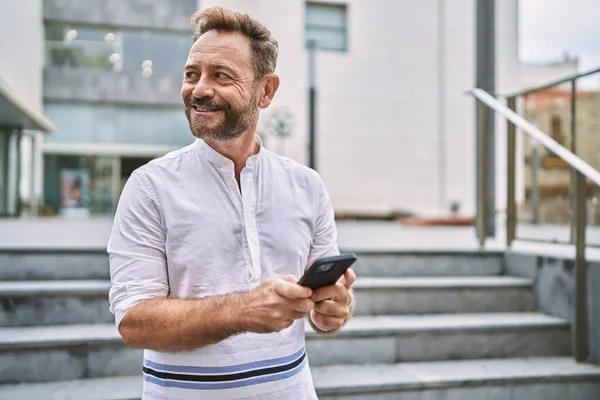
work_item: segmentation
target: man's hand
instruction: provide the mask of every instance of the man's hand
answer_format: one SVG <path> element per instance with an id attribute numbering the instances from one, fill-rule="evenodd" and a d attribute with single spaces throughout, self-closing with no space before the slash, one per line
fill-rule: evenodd
<path id="1" fill-rule="evenodd" d="M 328 286 L 315 290 L 312 296 L 312 300 L 316 303 L 314 310 L 310 311 L 309 318 L 316 329 L 324 333 L 337 331 L 346 323 L 352 312 L 354 299 L 352 294 L 351 287 L 356 280 L 356 276 L 353 270 L 349 268 L 336 284 Z"/>
<path id="2" fill-rule="evenodd" d="M 245 331 L 260 333 L 278 332 L 292 325 L 294 320 L 304 318 L 310 310 L 314 308 L 315 304 L 311 297 L 314 293 L 311 289 L 297 284 L 297 278 L 292 275 L 286 275 L 265 280 L 257 287 L 248 293 L 242 296 L 243 303 L 242 307 L 243 311 L 241 315 Z"/>

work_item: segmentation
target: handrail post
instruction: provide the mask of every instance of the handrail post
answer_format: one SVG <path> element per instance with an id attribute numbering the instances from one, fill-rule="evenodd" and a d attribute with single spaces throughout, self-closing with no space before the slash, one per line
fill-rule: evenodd
<path id="1" fill-rule="evenodd" d="M 577 95 L 576 79 L 571 80 L 570 109 L 571 118 L 570 125 L 570 150 L 576 155 L 576 93 Z M 569 212 L 570 243 L 575 243 L 576 232 L 575 231 L 575 220 L 576 218 L 574 214 L 575 202 L 575 185 L 574 183 L 577 178 L 575 169 L 571 168 L 570 171 L 570 176 L 571 184 L 569 188 L 569 201 L 570 205 Z"/>
<path id="2" fill-rule="evenodd" d="M 516 163 L 516 126 L 508 120 L 507 123 L 507 167 L 506 216 L 506 246 L 510 247 L 516 236 L 517 215 L 515 195 Z M 516 97 L 514 96 L 507 99 L 507 107 L 513 111 L 516 111 Z"/>
<path id="3" fill-rule="evenodd" d="M 580 172 L 576 170 L 575 175 L 575 244 L 576 252 L 574 273 L 575 287 L 575 307 L 573 344 L 576 362 L 586 362 L 589 356 L 588 325 L 587 282 L 586 243 L 586 231 L 587 215 L 586 204 L 587 196 L 586 177 Z"/>
<path id="4" fill-rule="evenodd" d="M 479 124 L 477 133 L 478 137 L 477 162 L 479 178 L 478 187 L 478 197 L 477 230 L 480 248 L 484 248 L 488 229 L 487 221 L 488 215 L 487 209 L 488 203 L 487 195 L 488 175 L 486 158 L 486 152 L 488 148 L 488 137 L 487 133 L 488 123 L 488 108 L 482 101 L 477 101 L 478 106 Z"/>

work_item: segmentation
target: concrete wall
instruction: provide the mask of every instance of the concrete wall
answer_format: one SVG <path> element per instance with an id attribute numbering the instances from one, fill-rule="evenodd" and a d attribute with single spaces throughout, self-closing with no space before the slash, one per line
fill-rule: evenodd
<path id="1" fill-rule="evenodd" d="M 24 0 L 16 2 L 12 1 L 3 2 L 0 14 L 0 25 L 2 29 L 0 36 L 0 76 L 19 98 L 23 102 L 34 111 L 40 113 L 42 109 L 42 90 L 43 46 L 43 26 L 39 23 L 42 19 L 41 8 L 41 0 Z"/>
<path id="2" fill-rule="evenodd" d="M 530 278 L 535 281 L 535 287 L 537 307 L 541 312 L 573 321 L 575 292 L 574 281 L 574 262 L 572 257 L 557 257 L 532 253 L 510 252 L 505 253 L 505 267 L 508 274 Z M 600 261 L 588 262 L 587 270 L 588 274 L 588 291 L 589 325 L 591 359 L 596 363 L 600 363 Z"/>
<path id="3" fill-rule="evenodd" d="M 496 93 L 513 93 L 521 89 L 520 82 L 520 69 L 521 65 L 518 58 L 518 30 L 515 21 L 519 21 L 517 1 L 510 1 L 496 0 L 496 65 Z M 497 114 L 496 122 L 496 210 L 502 210 L 506 208 L 507 162 L 507 124 L 504 118 Z M 523 159 L 519 157 L 517 163 L 517 187 L 521 186 L 523 181 L 522 176 L 524 169 L 519 161 Z M 517 154 L 522 154 L 522 141 L 517 139 Z M 517 190 L 517 203 L 522 200 L 522 190 Z"/>
<path id="4" fill-rule="evenodd" d="M 43 39 L 44 32 L 42 23 L 42 0 L 2 1 L 0 16 L 0 77 L 15 95 L 29 108 L 36 113 L 42 113 L 42 72 L 44 60 Z M 41 157 L 38 145 L 36 150 L 28 140 L 23 142 L 21 170 L 21 197 L 27 201 L 41 197 L 41 163 L 37 162 Z M 40 134 L 35 134 L 35 142 L 41 143 Z M 35 164 L 31 160 L 36 160 Z"/>

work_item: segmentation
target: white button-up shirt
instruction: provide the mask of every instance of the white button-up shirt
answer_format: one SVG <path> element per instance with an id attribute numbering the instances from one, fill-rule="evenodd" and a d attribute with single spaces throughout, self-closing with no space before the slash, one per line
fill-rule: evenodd
<path id="1" fill-rule="evenodd" d="M 258 154 L 250 157 L 240 175 L 240 187 L 236 181 L 233 163 L 199 139 L 193 144 L 153 161 L 134 172 L 127 182 L 119 202 L 108 246 L 112 286 L 109 295 L 110 305 L 118 326 L 129 309 L 141 301 L 154 298 L 199 298 L 252 290 L 262 281 L 271 277 L 292 274 L 299 278 L 312 262 L 321 257 L 339 254 L 333 210 L 321 179 L 315 171 L 261 148 Z M 189 352 L 172 354 L 146 350 L 144 354 L 144 399 L 316 399 L 304 348 L 304 320 L 296 320 L 292 326 L 278 333 L 268 334 L 245 333 L 231 337 L 219 343 Z"/>

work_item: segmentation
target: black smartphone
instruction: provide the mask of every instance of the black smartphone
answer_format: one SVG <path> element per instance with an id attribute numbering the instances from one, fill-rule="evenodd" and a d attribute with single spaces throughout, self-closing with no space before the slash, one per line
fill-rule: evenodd
<path id="1" fill-rule="evenodd" d="M 357 256 L 353 253 L 352 253 L 322 258 L 314 262 L 305 272 L 298 282 L 299 285 L 306 286 L 314 290 L 329 285 L 335 284 L 338 280 L 357 259 Z"/>

